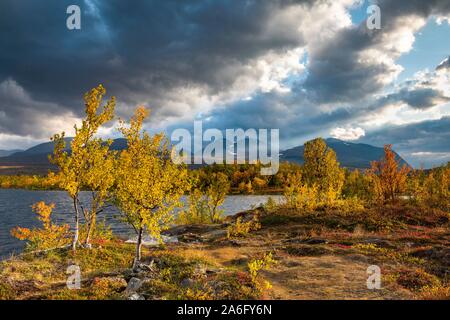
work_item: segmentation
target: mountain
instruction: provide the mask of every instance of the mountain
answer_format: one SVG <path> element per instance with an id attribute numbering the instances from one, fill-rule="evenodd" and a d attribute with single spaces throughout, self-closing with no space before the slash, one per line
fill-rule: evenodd
<path id="1" fill-rule="evenodd" d="M 18 151 L 5 156 L 0 156 L 0 167 L 5 167 L 0 172 L 0 174 L 46 174 L 50 170 L 54 170 L 57 168 L 48 161 L 48 156 L 53 153 L 54 147 L 54 142 L 46 142 L 35 146 L 23 151 Z M 120 150 L 126 148 L 127 143 L 126 140 L 121 138 L 113 141 L 111 148 L 115 150 Z M 70 152 L 70 143 L 73 138 L 65 138 L 66 144 L 66 150 Z"/>
<path id="2" fill-rule="evenodd" d="M 21 150 L 0 150 L 0 157 L 6 157 L 17 152 L 23 151 Z"/>
<path id="3" fill-rule="evenodd" d="M 349 168 L 370 168 L 370 161 L 379 160 L 384 156 L 384 149 L 370 145 L 361 143 L 353 143 L 331 138 L 326 140 L 327 145 L 335 151 L 341 166 Z M 48 162 L 48 155 L 53 152 L 54 142 L 47 142 L 35 146 L 26 150 L 13 153 L 7 156 L 0 157 L 0 166 L 19 167 L 15 172 L 20 173 L 45 173 L 50 169 L 56 169 Z M 285 161 L 299 163 L 303 163 L 303 156 L 304 146 L 299 146 L 280 152 L 280 161 Z M 121 138 L 114 140 L 111 146 L 112 150 L 121 150 L 126 148 L 127 143 L 125 139 Z M 229 144 L 224 139 L 223 144 L 224 149 L 223 152 L 224 156 L 228 153 L 233 153 L 233 143 Z M 73 138 L 66 138 L 66 145 L 70 151 L 70 142 Z M 409 165 L 397 154 L 396 155 L 401 163 Z M 244 156 L 248 159 L 248 151 Z M 204 142 L 203 148 L 209 143 Z M 248 147 L 248 141 L 246 141 L 246 147 Z M 12 171 L 8 171 L 10 175 Z"/>
<path id="4" fill-rule="evenodd" d="M 337 158 L 341 165 L 341 166 L 349 168 L 360 168 L 358 169 L 370 168 L 370 161 L 379 160 L 384 157 L 384 149 L 380 147 L 376 147 L 368 144 L 358 143 L 353 143 L 332 138 L 330 138 L 325 140 L 328 146 L 333 149 L 336 153 Z M 303 153 L 304 151 L 304 146 L 298 146 L 281 152 L 280 157 L 280 161 L 285 161 L 299 163 L 304 163 Z M 407 162 L 396 153 L 397 160 L 402 164 L 410 165 Z"/>

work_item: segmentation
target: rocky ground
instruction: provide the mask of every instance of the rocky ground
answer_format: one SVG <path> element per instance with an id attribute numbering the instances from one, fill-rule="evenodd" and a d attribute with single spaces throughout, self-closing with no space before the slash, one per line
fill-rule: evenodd
<path id="1" fill-rule="evenodd" d="M 117 240 L 100 243 L 93 249 L 80 252 L 75 257 L 70 253 L 53 253 L 40 257 L 18 258 L 2 263 L 0 270 L 0 297 L 19 299 L 245 299 L 449 299 L 450 245 L 449 214 L 441 211 L 425 212 L 421 209 L 407 208 L 386 208 L 346 215 L 336 212 L 316 212 L 300 214 L 287 209 L 278 209 L 269 212 L 263 207 L 228 218 L 223 224 L 178 226 L 166 232 L 166 236 L 178 238 L 178 243 L 170 243 L 163 247 L 145 247 L 142 263 L 134 270 L 130 269 L 134 246 Z M 261 225 L 260 229 L 239 237 L 227 237 L 227 229 L 240 216 L 243 222 L 254 220 L 255 214 Z M 81 290 L 69 290 L 66 286 L 66 268 L 69 263 L 80 265 L 83 273 Z M 270 252 L 275 262 L 269 269 L 259 271 L 256 282 L 249 273 L 249 263 L 261 259 Z M 371 289 L 367 288 L 368 267 L 374 265 L 379 266 L 381 273 L 381 289 Z M 270 288 L 261 284 L 269 282 Z"/>

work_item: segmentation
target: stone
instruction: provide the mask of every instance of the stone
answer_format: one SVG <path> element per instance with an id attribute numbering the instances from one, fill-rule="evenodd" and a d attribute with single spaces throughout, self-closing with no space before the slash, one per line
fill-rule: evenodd
<path id="1" fill-rule="evenodd" d="M 141 286 L 142 284 L 142 280 L 138 278 L 134 277 L 132 277 L 129 281 L 126 290 L 126 292 L 134 292 L 138 290 Z"/>
<path id="2" fill-rule="evenodd" d="M 161 237 L 161 241 L 157 238 L 149 236 L 145 236 L 142 240 L 142 245 L 147 246 L 160 246 L 162 243 L 167 244 L 174 243 L 178 243 L 178 238 L 174 236 L 168 236 L 162 235 Z M 135 244 L 137 241 L 137 236 L 134 237 L 129 239 L 124 242 L 126 243 L 131 243 Z"/>
<path id="3" fill-rule="evenodd" d="M 218 229 L 220 230 L 216 230 L 208 232 L 202 235 L 202 240 L 207 241 L 213 241 L 218 239 L 223 238 L 227 236 L 227 230 L 223 229 Z"/>
<path id="4" fill-rule="evenodd" d="M 140 270 L 145 271 L 149 271 L 151 272 L 155 270 L 155 263 L 153 259 L 149 264 L 141 263 L 138 264 L 137 268 Z"/>
<path id="5" fill-rule="evenodd" d="M 199 242 L 201 241 L 201 237 L 199 235 L 191 233 L 187 233 L 179 236 L 179 241 L 184 242 L 188 242 L 186 243 L 193 242 Z"/>
<path id="6" fill-rule="evenodd" d="M 131 294 L 128 298 L 128 300 L 145 300 L 145 298 L 141 295 L 137 293 L 135 293 Z"/>

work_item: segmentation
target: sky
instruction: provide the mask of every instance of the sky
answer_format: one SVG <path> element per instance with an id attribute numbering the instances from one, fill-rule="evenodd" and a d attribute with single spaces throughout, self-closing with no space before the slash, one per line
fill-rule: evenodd
<path id="1" fill-rule="evenodd" d="M 53 133 L 64 131 L 70 137 L 75 123 L 79 123 L 84 113 L 83 94 L 100 83 L 117 99 L 116 112 L 119 118 L 128 119 L 139 104 L 152 109 L 146 127 L 150 132 L 164 131 L 169 135 L 176 128 L 192 128 L 194 120 L 202 120 L 205 128 L 280 129 L 281 149 L 292 147 L 318 136 L 333 137 L 357 143 L 367 143 L 379 146 L 389 144 L 412 165 L 430 167 L 450 162 L 450 0 L 302 0 L 190 0 L 136 1 L 103 0 L 54 0 L 44 1 L 22 0 L 1 0 L 0 8 L 0 149 L 23 149 L 48 140 Z M 81 10 L 81 30 L 68 30 L 66 8 L 77 4 Z M 381 29 L 367 28 L 367 7 L 374 4 L 380 8 Z M 118 137 L 115 123 L 100 130 L 100 136 Z"/>

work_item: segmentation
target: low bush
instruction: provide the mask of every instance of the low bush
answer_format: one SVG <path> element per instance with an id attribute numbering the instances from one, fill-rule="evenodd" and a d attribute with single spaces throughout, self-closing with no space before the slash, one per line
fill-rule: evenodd
<path id="1" fill-rule="evenodd" d="M 244 237 L 248 235 L 251 231 L 256 231 L 260 229 L 261 228 L 261 224 L 260 224 L 258 215 L 255 214 L 252 219 L 252 220 L 245 222 L 242 221 L 242 217 L 238 217 L 235 222 L 235 223 L 230 225 L 227 229 L 227 238 L 238 237 Z"/>

